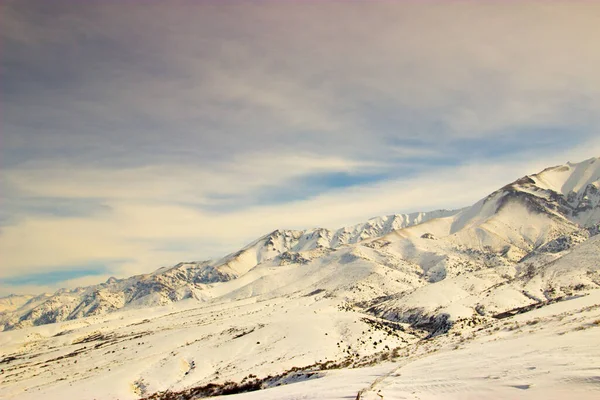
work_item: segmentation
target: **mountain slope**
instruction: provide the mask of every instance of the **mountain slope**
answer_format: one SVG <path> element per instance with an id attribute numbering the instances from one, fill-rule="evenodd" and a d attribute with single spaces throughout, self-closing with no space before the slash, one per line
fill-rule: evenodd
<path id="1" fill-rule="evenodd" d="M 426 392 L 438 393 L 437 399 L 451 397 L 453 388 L 436 387 L 436 383 L 413 385 L 414 376 L 429 370 L 441 376 L 435 360 L 479 383 L 472 389 L 483 396 L 516 398 L 531 385 L 549 381 L 548 376 L 575 380 L 573 384 L 553 383 L 553 387 L 586 388 L 577 393 L 583 398 L 594 398 L 594 360 L 600 356 L 597 345 L 600 303 L 600 223 L 594 189 L 598 184 L 597 159 L 581 163 L 555 167 L 515 181 L 463 210 L 405 217 L 384 217 L 343 230 L 275 231 L 220 260 L 184 263 L 127 279 L 111 279 L 100 285 L 38 296 L 3 314 L 7 330 L 0 333 L 0 363 L 4 372 L 0 398 L 47 398 L 192 399 L 202 395 L 231 393 L 243 386 L 273 390 L 240 396 L 240 398 L 297 398 L 342 376 L 345 384 L 331 390 L 333 398 L 368 398 L 376 398 L 380 390 L 389 397 Z M 590 342 L 577 350 L 594 354 L 588 362 L 576 361 L 581 370 L 550 363 L 557 352 L 567 360 L 578 360 L 568 352 L 573 337 Z M 478 372 L 489 362 L 480 353 L 484 347 L 505 365 L 540 369 L 504 373 L 505 367 L 494 369 L 497 379 Z M 453 356 L 465 353 L 473 363 L 455 363 Z M 346 368 L 378 365 L 366 371 Z M 547 376 L 543 362 L 553 366 Z M 466 384 L 446 379 L 457 387 Z M 559 336 L 561 347 L 552 345 Z M 502 347 L 513 353 L 504 355 Z"/>
<path id="2" fill-rule="evenodd" d="M 71 290 L 62 289 L 51 295 L 44 295 L 13 305 L 4 312 L 0 311 L 0 327 L 4 330 L 51 323 L 111 312 L 126 306 L 150 306 L 167 304 L 189 298 L 204 300 L 211 298 L 206 292 L 207 288 L 216 283 L 229 281 L 244 275 L 259 264 L 275 259 L 280 263 L 306 263 L 312 258 L 320 256 L 322 252 L 310 252 L 317 249 L 330 250 L 366 239 L 379 237 L 399 228 L 410 226 L 438 217 L 453 215 L 459 211 L 438 210 L 426 213 L 422 212 L 402 215 L 392 215 L 374 218 L 364 223 L 335 230 L 331 230 L 319 228 L 302 231 L 286 230 L 277 230 L 258 239 L 237 252 L 215 261 L 204 261 L 181 263 L 171 267 L 164 267 L 152 273 L 119 280 L 112 278 L 102 284 Z"/>
<path id="3" fill-rule="evenodd" d="M 35 296 L 28 295 L 10 295 L 6 297 L 0 298 L 0 313 L 13 311 L 21 307 Z"/>
<path id="4" fill-rule="evenodd" d="M 341 277 L 333 278 L 330 290 L 355 301 L 367 300 L 371 297 L 392 295 L 398 291 L 413 290 L 427 284 L 494 267 L 497 271 L 518 269 L 517 262 L 527 259 L 552 261 L 552 253 L 545 250 L 554 244 L 577 243 L 596 231 L 600 216 L 600 160 L 590 159 L 583 162 L 549 168 L 537 174 L 526 176 L 496 191 L 470 207 L 454 211 L 443 210 L 375 218 L 361 224 L 336 230 L 318 228 L 304 231 L 277 230 L 258 239 L 238 251 L 219 260 L 183 263 L 148 274 L 120 280 L 112 279 L 103 284 L 72 290 L 61 290 L 52 295 L 39 296 L 0 314 L 0 322 L 5 330 L 103 314 L 128 306 L 151 306 L 167 304 L 189 298 L 205 301 L 217 301 L 219 297 L 232 298 L 251 297 L 261 293 L 283 293 L 282 283 L 287 279 L 273 279 L 282 266 L 289 265 L 291 269 L 307 265 L 317 269 L 335 265 L 353 265 L 359 259 L 366 276 L 346 285 Z M 395 276 L 394 285 L 384 277 L 391 273 Z M 364 284 L 370 288 L 356 292 Z M 508 276 L 513 272 L 502 272 Z"/>

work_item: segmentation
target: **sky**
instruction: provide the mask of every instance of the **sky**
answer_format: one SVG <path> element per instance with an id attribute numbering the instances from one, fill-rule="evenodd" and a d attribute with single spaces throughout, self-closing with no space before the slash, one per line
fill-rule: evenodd
<path id="1" fill-rule="evenodd" d="M 588 1 L 303 1 L 3 0 L 0 6 L 0 295 L 39 292 L 102 282 L 111 276 L 126 277 L 185 261 L 218 258 L 275 229 L 338 228 L 380 215 L 465 207 L 511 181 L 553 165 L 600 156 L 600 51 L 600 3 Z"/>

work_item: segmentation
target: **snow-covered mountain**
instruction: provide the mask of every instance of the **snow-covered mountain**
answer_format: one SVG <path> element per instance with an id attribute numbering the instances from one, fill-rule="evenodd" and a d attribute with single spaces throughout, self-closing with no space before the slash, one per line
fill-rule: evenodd
<path id="1" fill-rule="evenodd" d="M 5 330 L 103 314 L 128 306 L 143 306 L 162 305 L 188 298 L 212 300 L 211 289 L 215 284 L 240 278 L 261 264 L 307 264 L 318 258 L 336 260 L 346 254 L 359 253 L 374 263 L 385 264 L 409 263 L 417 267 L 417 276 L 430 282 L 491 265 L 509 265 L 548 248 L 560 237 L 563 243 L 587 238 L 600 220 L 600 160 L 593 158 L 583 162 L 553 167 L 536 174 L 524 177 L 496 191 L 470 207 L 460 210 L 442 210 L 374 218 L 364 223 L 335 230 L 319 228 L 301 231 L 277 230 L 258 239 L 237 252 L 215 261 L 187 262 L 158 270 L 150 274 L 119 280 L 112 278 L 103 284 L 72 290 L 61 290 L 52 295 L 42 295 L 4 307 L 0 322 Z M 366 248 L 371 248 L 377 255 L 365 256 Z M 341 249 L 354 246 L 350 251 Z"/>
<path id="2" fill-rule="evenodd" d="M 22 388 L 44 387 L 44 396 L 94 398 L 94 391 L 85 393 L 91 379 L 100 390 L 104 379 L 117 380 L 107 398 L 190 398 L 203 393 L 230 393 L 226 381 L 269 387 L 326 375 L 325 369 L 374 364 L 403 352 L 410 358 L 420 353 L 418 349 L 438 342 L 459 347 L 453 339 L 466 333 L 487 332 L 492 335 L 522 313 L 597 291 L 600 286 L 600 161 L 596 158 L 579 163 L 556 166 L 514 181 L 465 209 L 374 218 L 360 225 L 335 230 L 317 229 L 302 231 L 276 230 L 220 260 L 184 263 L 126 279 L 110 279 L 103 284 L 28 298 L 3 299 L 2 323 L 6 332 L 0 333 L 0 347 L 10 345 L 1 357 L 15 361 L 11 368 L 24 368 L 32 374 L 7 379 L 8 388 L 0 396 L 23 395 Z M 46 359 L 45 365 L 72 357 L 90 368 L 79 371 L 80 364 L 60 371 L 67 384 L 43 386 L 56 379 L 24 355 Z M 590 311 L 600 306 L 590 303 Z"/>
<path id="3" fill-rule="evenodd" d="M 184 262 L 171 267 L 164 267 L 152 273 L 120 280 L 113 278 L 102 284 L 72 290 L 62 289 L 52 295 L 44 294 L 37 296 L 13 296 L 0 300 L 0 329 L 12 329 L 104 314 L 128 306 L 145 306 L 162 305 L 189 298 L 206 299 L 204 292 L 212 283 L 225 282 L 240 277 L 259 264 L 275 259 L 282 263 L 306 263 L 313 258 L 344 245 L 357 243 L 368 238 L 377 238 L 396 230 L 421 223 L 436 218 L 454 215 L 459 211 L 437 210 L 438 211 L 385 216 L 371 219 L 367 222 L 335 230 L 330 230 L 321 228 L 306 230 L 277 230 L 258 239 L 236 252 L 214 261 Z"/>
<path id="4" fill-rule="evenodd" d="M 33 298 L 35 296 L 27 295 L 9 295 L 0 299 L 0 313 L 3 312 L 12 311 L 19 308 Z"/>

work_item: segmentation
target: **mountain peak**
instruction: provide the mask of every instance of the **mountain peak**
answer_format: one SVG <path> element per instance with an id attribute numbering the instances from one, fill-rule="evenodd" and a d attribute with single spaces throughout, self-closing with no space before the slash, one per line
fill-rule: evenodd
<path id="1" fill-rule="evenodd" d="M 106 313 L 131 305 L 142 306 L 167 304 L 187 298 L 210 299 L 227 290 L 223 287 L 238 287 L 240 296 L 257 291 L 261 293 L 269 288 L 267 275 L 285 265 L 310 265 L 323 266 L 335 259 L 341 265 L 359 262 L 370 268 L 397 268 L 409 263 L 412 277 L 402 277 L 398 282 L 439 281 L 462 271 L 465 265 L 485 265 L 493 260 L 502 265 L 515 262 L 551 242 L 570 235 L 585 237 L 588 231 L 578 234 L 583 228 L 596 227 L 600 219 L 600 163 L 596 157 L 585 161 L 552 167 L 535 174 L 525 176 L 491 194 L 474 205 L 460 210 L 440 210 L 374 217 L 365 222 L 333 230 L 319 227 L 305 230 L 276 229 L 250 243 L 241 249 L 218 260 L 180 263 L 174 266 L 161 268 L 151 273 L 124 279 L 109 278 L 104 284 L 70 290 L 62 289 L 51 295 L 5 300 L 7 312 L 3 314 L 0 325 L 7 329 L 48 323 Z M 241 287 L 257 277 L 264 278 L 259 288 L 245 290 Z M 388 253 L 385 247 L 397 243 L 396 253 Z M 352 279 L 335 274 L 326 279 Z M 377 295 L 387 294 L 377 282 Z M 564 248 L 553 245 L 547 248 Z"/>
<path id="2" fill-rule="evenodd" d="M 599 158 L 591 158 L 584 161 L 576 163 L 569 162 L 565 164 L 547 168 L 540 172 L 531 176 L 537 186 L 544 189 L 548 189 L 564 195 L 568 195 L 572 192 L 578 193 L 586 189 L 588 185 L 592 184 L 600 180 L 600 165 Z"/>

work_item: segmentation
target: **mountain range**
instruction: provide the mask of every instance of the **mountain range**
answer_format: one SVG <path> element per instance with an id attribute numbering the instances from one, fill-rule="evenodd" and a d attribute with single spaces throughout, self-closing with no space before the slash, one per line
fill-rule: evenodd
<path id="1" fill-rule="evenodd" d="M 552 167 L 512 182 L 466 208 L 375 217 L 364 223 L 339 229 L 277 230 L 261 237 L 239 250 L 218 260 L 185 262 L 121 280 L 112 278 L 102 284 L 35 296 L 11 296 L 0 300 L 0 325 L 4 331 L 0 343 L 27 345 L 15 336 L 22 329 L 42 341 L 56 341 L 68 346 L 95 341 L 100 348 L 120 337 L 155 337 L 154 368 L 136 367 L 135 389 L 123 397 L 139 398 L 158 393 L 182 391 L 225 379 L 241 381 L 250 371 L 259 370 L 272 376 L 289 367 L 329 361 L 339 363 L 347 357 L 368 357 L 382 350 L 442 337 L 524 312 L 585 294 L 600 287 L 600 158 Z M 185 349 L 186 375 L 158 378 L 171 362 L 166 352 L 177 353 Z M 306 342 L 307 338 L 294 336 L 311 328 L 309 338 L 330 335 L 325 342 Z M 168 329 L 178 346 L 170 347 L 158 341 Z M 263 332 L 249 350 L 238 347 L 244 336 L 255 338 Z M 137 356 L 122 354 L 111 366 L 124 365 Z M 257 350 L 267 335 L 271 347 Z M 207 363 L 203 368 L 197 367 L 199 353 Z"/>
<path id="2" fill-rule="evenodd" d="M 469 207 L 459 210 L 443 210 L 377 217 L 360 224 L 335 230 L 319 228 L 304 230 L 277 230 L 259 238 L 238 251 L 218 260 L 183 262 L 171 267 L 162 268 L 152 273 L 124 279 L 111 278 L 103 284 L 35 296 L 11 296 L 0 300 L 0 327 L 6 330 L 103 314 L 129 306 L 155 306 L 190 298 L 213 302 L 232 293 L 223 294 L 217 289 L 221 283 L 241 278 L 254 269 L 286 265 L 329 264 L 359 260 L 369 263 L 373 269 L 388 268 L 390 273 L 402 276 L 391 289 L 376 289 L 375 297 L 414 290 L 426 284 L 480 270 L 497 272 L 501 269 L 514 280 L 527 259 L 529 265 L 544 266 L 574 245 L 597 233 L 600 220 L 600 160 L 593 158 L 583 162 L 552 167 L 534 175 L 526 176 L 498 190 Z M 544 281 L 544 286 L 524 297 L 545 298 L 551 289 L 562 294 L 561 288 L 550 288 L 552 282 Z M 590 285 L 600 280 L 578 280 L 574 284 Z M 517 304 L 526 299 L 513 299 Z"/>

